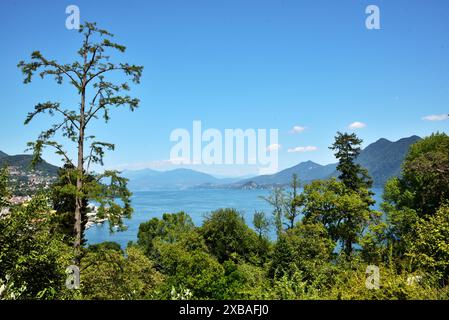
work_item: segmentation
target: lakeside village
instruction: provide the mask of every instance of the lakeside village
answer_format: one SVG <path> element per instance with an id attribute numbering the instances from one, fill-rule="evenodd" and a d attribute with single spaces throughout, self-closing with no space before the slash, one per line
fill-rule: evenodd
<path id="1" fill-rule="evenodd" d="M 17 166 L 7 166 L 8 169 L 12 195 L 9 200 L 9 202 L 12 206 L 24 204 L 31 200 L 33 194 L 40 190 L 44 190 L 49 189 L 52 184 L 56 181 L 56 177 L 45 173 L 39 170 L 25 170 Z M 87 229 L 95 224 L 100 224 L 106 221 L 108 219 L 101 219 L 97 218 L 97 207 L 93 205 L 88 207 L 89 211 L 87 214 L 88 220 L 85 227 Z M 9 214 L 10 208 L 7 207 L 0 210 L 0 218 Z"/>

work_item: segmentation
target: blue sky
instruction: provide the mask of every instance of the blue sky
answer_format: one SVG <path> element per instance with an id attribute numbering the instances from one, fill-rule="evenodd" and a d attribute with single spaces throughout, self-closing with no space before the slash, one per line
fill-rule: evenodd
<path id="1" fill-rule="evenodd" d="M 334 158 L 328 147 L 337 131 L 355 130 L 367 145 L 382 137 L 393 140 L 412 135 L 424 136 L 438 130 L 448 132 L 449 120 L 434 121 L 422 120 L 425 116 L 447 114 L 449 109 L 449 1 L 415 1 L 349 1 L 297 1 L 230 0 L 184 1 L 0 1 L 0 11 L 2 50 L 0 87 L 2 95 L 0 106 L 0 150 L 10 154 L 23 153 L 27 141 L 33 140 L 50 122 L 45 116 L 25 127 L 22 121 L 36 103 L 51 100 L 59 101 L 66 105 L 77 101 L 72 88 L 55 84 L 51 79 L 43 80 L 37 79 L 30 85 L 23 85 L 20 71 L 16 66 L 19 60 L 28 59 L 31 52 L 37 50 L 61 62 L 72 62 L 80 42 L 79 33 L 65 28 L 66 7 L 73 3 L 81 9 L 81 20 L 93 21 L 115 34 L 117 41 L 126 45 L 129 50 L 117 59 L 145 66 L 142 83 L 131 91 L 141 99 L 141 108 L 133 113 L 122 110 L 114 111 L 108 124 L 97 123 L 91 130 L 99 139 L 114 142 L 118 147 L 104 159 L 107 168 L 133 168 L 152 167 L 168 169 L 161 164 L 168 159 L 173 142 L 168 139 L 172 130 L 178 128 L 192 129 L 192 121 L 201 120 L 204 128 L 279 129 L 279 164 L 282 169 L 306 160 L 312 160 L 323 164 L 333 162 Z M 365 9 L 370 3 L 380 7 L 381 30 L 365 29 Z M 251 174 L 251 169 L 244 166 L 212 167 L 201 166 L 200 170 L 222 175 Z M 49 162 L 58 164 L 59 158 L 48 151 L 44 156 Z M 313 152 L 288 152 L 288 148 L 309 147 Z M 367 127 L 356 129 L 347 128 L 353 122 L 362 122 Z M 301 133 L 291 134 L 293 126 L 306 127 Z"/>

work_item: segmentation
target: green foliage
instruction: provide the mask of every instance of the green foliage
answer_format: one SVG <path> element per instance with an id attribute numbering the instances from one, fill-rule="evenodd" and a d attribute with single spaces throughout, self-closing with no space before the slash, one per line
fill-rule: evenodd
<path id="1" fill-rule="evenodd" d="M 449 279 L 449 204 L 444 204 L 437 210 L 436 214 L 427 219 L 421 218 L 415 225 L 414 239 L 409 249 L 407 255 L 412 259 L 412 264 L 420 269 L 433 275 L 434 277 L 443 281 L 443 283 L 447 283 Z"/>
<path id="2" fill-rule="evenodd" d="M 443 133 L 436 133 L 412 145 L 403 165 L 403 169 L 401 183 L 402 188 L 409 191 L 413 194 L 412 202 L 410 208 L 414 209 L 421 215 L 433 215 L 443 202 L 449 198 L 449 136 Z"/>
<path id="3" fill-rule="evenodd" d="M 388 223 L 383 220 L 378 216 L 373 218 L 366 231 L 360 239 L 359 243 L 362 249 L 361 253 L 364 261 L 368 262 L 368 263 L 377 265 L 382 262 L 386 262 L 393 263 L 392 254 L 392 250 L 393 248 L 389 242 L 389 238 L 387 232 L 388 227 Z"/>
<path id="4" fill-rule="evenodd" d="M 432 280 L 411 281 L 414 276 L 416 280 L 416 274 L 402 273 L 398 273 L 396 269 L 382 264 L 378 265 L 379 269 L 380 280 L 378 289 L 370 289 L 366 287 L 367 276 L 366 271 L 367 264 L 357 259 L 344 263 L 338 266 L 337 272 L 334 275 L 332 283 L 326 291 L 322 293 L 321 298 L 324 299 L 350 300 L 404 300 L 408 299 L 412 300 L 419 299 L 448 299 L 447 288 L 439 288 Z"/>
<path id="5" fill-rule="evenodd" d="M 53 204 L 53 208 L 57 214 L 57 232 L 66 235 L 67 242 L 72 243 L 75 236 L 74 230 L 75 220 L 74 216 L 76 196 L 76 172 L 73 166 L 66 164 L 63 168 L 59 169 L 57 181 L 51 186 L 51 199 Z M 82 198 L 81 215 L 81 244 L 84 245 L 85 241 L 84 236 L 85 226 L 87 222 L 88 202 L 88 198 Z M 89 180 L 94 180 L 91 175 Z"/>
<path id="6" fill-rule="evenodd" d="M 225 281 L 224 285 L 226 289 L 224 299 L 267 299 L 270 286 L 270 282 L 266 275 L 264 268 L 248 263 L 238 263 L 228 260 L 223 265 L 225 272 Z"/>
<path id="7" fill-rule="evenodd" d="M 284 212 L 285 210 L 284 216 L 288 223 L 287 228 L 291 229 L 294 227 L 296 220 L 300 213 L 300 211 L 298 211 L 298 207 L 302 207 L 304 200 L 302 194 L 298 194 L 298 190 L 300 187 L 300 183 L 297 174 L 293 174 L 291 183 L 290 188 L 291 186 L 291 192 L 284 198 L 286 202 Z"/>
<path id="8" fill-rule="evenodd" d="M 347 188 L 344 183 L 333 178 L 328 180 L 317 180 L 304 187 L 305 206 L 304 207 L 305 221 L 312 222 L 317 222 L 323 224 L 327 230 L 330 237 L 335 241 L 340 241 L 343 245 L 346 254 L 351 255 L 353 244 L 358 243 L 364 230 L 370 223 L 372 219 L 381 214 L 370 209 L 370 205 L 371 201 L 367 201 L 370 197 L 370 193 L 367 189 L 362 189 L 355 191 Z"/>
<path id="9" fill-rule="evenodd" d="M 224 268 L 215 258 L 203 250 L 199 249 L 189 250 L 185 243 L 179 242 L 171 243 L 160 241 L 154 243 L 157 254 L 156 261 L 159 269 L 167 277 L 161 290 L 161 298 L 167 299 L 171 297 L 171 293 L 173 288 L 177 291 L 182 291 L 187 289 L 193 293 L 193 299 L 224 299 L 225 284 L 225 279 Z"/>
<path id="10" fill-rule="evenodd" d="M 449 137 L 443 133 L 436 133 L 412 145 L 402 167 L 402 177 L 392 179 L 386 184 L 384 194 L 384 202 L 381 207 L 386 212 L 388 227 L 386 231 L 389 244 L 393 250 L 393 254 L 400 259 L 405 259 L 405 254 L 416 238 L 416 225 L 434 215 L 440 206 L 449 199 Z"/>
<path id="11" fill-rule="evenodd" d="M 0 210 L 9 206 L 9 199 L 10 195 L 9 184 L 9 176 L 8 169 L 5 167 L 1 167 L 0 170 Z"/>
<path id="12" fill-rule="evenodd" d="M 261 237 L 266 236 L 269 230 L 270 226 L 270 222 L 263 211 L 256 211 L 253 216 L 253 224 L 255 229 L 259 235 L 259 237 Z"/>
<path id="13" fill-rule="evenodd" d="M 338 178 L 345 188 L 336 187 L 341 190 L 337 192 L 338 199 L 337 212 L 334 212 L 333 218 L 331 224 L 331 234 L 335 234 L 334 239 L 339 239 L 343 242 L 345 254 L 349 256 L 352 252 L 353 248 L 353 244 L 357 242 L 360 235 L 369 222 L 371 213 L 370 206 L 375 203 L 372 197 L 373 193 L 370 190 L 373 182 L 366 169 L 359 164 L 355 162 L 361 151 L 361 146 L 362 140 L 357 137 L 354 133 L 350 134 L 337 132 L 334 144 L 329 148 L 335 151 L 335 156 L 339 161 L 337 168 L 340 174 Z M 346 211 L 343 207 L 347 206 Z"/>
<path id="14" fill-rule="evenodd" d="M 268 296 L 270 299 L 283 300 L 293 300 L 304 299 L 306 296 L 307 287 L 307 283 L 304 281 L 302 273 L 298 271 L 293 268 L 292 275 L 285 274 L 278 278 L 273 281 L 272 287 L 269 291 Z"/>
<path id="15" fill-rule="evenodd" d="M 272 211 L 273 216 L 274 224 L 278 238 L 280 237 L 283 231 L 283 223 L 284 213 L 286 201 L 286 197 L 284 189 L 280 187 L 275 187 L 272 191 L 268 197 L 261 197 L 266 201 L 273 207 L 273 213 Z"/>
<path id="16" fill-rule="evenodd" d="M 269 273 L 271 278 L 278 278 L 286 275 L 293 276 L 293 273 L 298 271 L 302 273 L 303 280 L 314 281 L 320 277 L 320 272 L 326 269 L 326 265 L 331 262 L 333 256 L 332 253 L 335 246 L 335 242 L 331 240 L 325 227 L 320 223 L 307 223 L 299 222 L 293 229 L 289 229 L 276 243 L 273 252 Z"/>
<path id="17" fill-rule="evenodd" d="M 316 278 L 316 273 L 320 271 L 325 265 L 331 261 L 333 251 L 335 247 L 335 242 L 331 240 L 325 227 L 319 223 L 300 223 L 287 232 L 287 238 L 292 248 L 293 258 L 295 262 L 297 269 L 304 273 L 304 279 L 308 280 Z"/>
<path id="18" fill-rule="evenodd" d="M 76 88 L 81 99 L 80 109 L 64 109 L 59 103 L 49 101 L 35 105 L 34 111 L 29 113 L 25 121 L 27 125 L 36 115 L 46 113 L 52 116 L 59 115 L 63 119 L 53 125 L 49 129 L 42 132 L 37 141 L 29 144 L 30 148 L 34 150 L 36 164 L 40 159 L 42 149 L 46 146 L 54 147 L 56 153 L 62 157 L 64 162 L 72 163 L 61 144 L 51 140 L 57 132 L 62 130 L 62 134 L 70 140 L 78 144 L 79 151 L 84 152 L 80 142 L 84 145 L 84 140 L 91 140 L 90 151 L 87 157 L 82 156 L 87 165 L 86 171 L 89 171 L 90 164 L 103 163 L 104 150 L 112 150 L 114 145 L 106 142 L 96 141 L 94 136 L 84 136 L 85 130 L 90 121 L 98 118 L 101 112 L 104 120 L 109 121 L 110 108 L 127 107 L 132 111 L 139 106 L 139 100 L 126 95 L 120 95 L 124 91 L 129 91 L 130 87 L 127 82 L 117 84 L 107 81 L 105 77 L 113 72 L 121 73 L 135 83 L 140 83 L 143 67 L 124 63 L 112 63 L 107 50 L 116 50 L 121 53 L 125 52 L 125 47 L 111 41 L 113 35 L 105 30 L 99 29 L 96 24 L 87 22 L 80 27 L 80 32 L 83 37 L 82 45 L 78 52 L 81 60 L 66 64 L 60 64 L 55 60 L 47 59 L 38 50 L 31 53 L 31 62 L 20 61 L 18 65 L 24 76 L 24 83 L 30 83 L 36 73 L 42 78 L 52 75 L 58 84 L 62 84 L 64 80 L 68 80 L 70 84 Z M 90 101 L 86 101 L 88 88 L 92 92 Z"/>
<path id="19" fill-rule="evenodd" d="M 413 200 L 413 193 L 409 190 L 404 190 L 398 177 L 393 179 L 389 180 L 385 186 L 383 197 L 384 201 L 381 206 L 386 215 L 387 228 L 385 230 L 386 245 L 391 247 L 395 257 L 402 259 L 406 250 L 414 236 L 414 227 L 419 218 L 419 214 L 415 209 L 411 208 Z"/>
<path id="20" fill-rule="evenodd" d="M 146 255 L 153 256 L 154 241 L 163 241 L 171 243 L 175 242 L 181 239 L 185 236 L 194 231 L 195 227 L 190 216 L 183 212 L 177 212 L 179 213 L 171 214 L 167 213 L 163 214 L 162 219 L 154 218 L 147 222 L 140 224 L 138 234 L 138 244 L 144 248 Z"/>
<path id="21" fill-rule="evenodd" d="M 75 199 L 96 199 L 100 205 L 99 216 L 109 218 L 112 224 L 121 224 L 118 211 L 131 208 L 125 180 L 108 171 L 101 175 L 84 175 L 84 186 L 78 190 L 73 182 L 78 178 L 78 171 L 67 165 L 60 173 L 59 181 L 51 190 L 51 198 L 41 193 L 24 205 L 12 206 L 8 203 L 7 169 L 0 170 L 0 194 L 9 213 L 0 217 L 0 299 L 284 299 L 368 299 L 372 300 L 415 299 L 449 299 L 449 204 L 443 191 L 436 198 L 433 191 L 445 178 L 445 171 L 428 171 L 435 180 L 430 196 L 421 201 L 422 181 L 430 182 L 425 174 L 417 182 L 406 175 L 390 180 L 385 186 L 383 209 L 387 216 L 371 209 L 373 199 L 362 171 L 354 175 L 348 171 L 339 179 L 318 180 L 304 186 L 304 192 L 298 193 L 299 181 L 294 177 L 289 191 L 276 189 L 267 199 L 274 206 L 274 219 L 278 234 L 277 242 L 271 243 L 267 236 L 270 222 L 264 212 L 254 212 L 253 221 L 256 231 L 250 229 L 236 209 L 218 209 L 207 216 L 201 227 L 196 227 L 188 214 L 181 212 L 165 215 L 140 224 L 137 244 L 130 243 L 124 251 L 118 243 L 108 242 L 92 245 L 82 250 L 83 255 L 76 255 L 67 243 L 73 221 L 62 213 L 72 211 Z M 420 164 L 431 161 L 435 168 L 442 168 L 432 155 L 434 151 L 444 153 L 445 136 L 439 135 L 430 138 L 412 149 L 404 165 L 404 171 L 414 172 L 417 158 Z M 65 287 L 65 268 L 73 263 L 75 257 L 80 258 L 81 278 L 81 290 L 70 290 Z M 347 137 L 335 146 L 348 169 L 357 152 L 357 138 Z M 367 265 L 379 266 L 380 283 L 377 289 L 367 287 Z M 122 199 L 121 208 L 113 206 L 117 197 Z M 439 208 L 433 213 L 429 208 L 437 204 Z"/>
<path id="22" fill-rule="evenodd" d="M 74 246 L 79 255 L 83 236 L 82 219 L 83 201 L 90 200 L 100 203 L 98 213 L 100 218 L 108 219 L 111 232 L 115 226 L 122 231 L 124 227 L 122 221 L 124 217 L 129 218 L 132 212 L 130 201 L 131 194 L 126 187 L 127 180 L 120 177 L 117 171 L 107 171 L 98 175 L 91 173 L 91 164 L 103 165 L 103 158 L 106 151 L 114 150 L 115 146 L 110 143 L 98 140 L 92 135 L 88 136 L 87 131 L 91 126 L 91 122 L 101 116 L 105 122 L 109 122 L 111 109 L 127 107 L 133 112 L 139 105 L 139 99 L 130 97 L 126 92 L 130 90 L 128 82 L 118 82 L 112 73 L 117 73 L 130 79 L 133 83 L 138 84 L 142 75 L 143 67 L 124 63 L 114 63 L 109 54 L 110 51 L 125 52 L 126 47 L 110 40 L 114 36 L 107 31 L 97 27 L 95 23 L 85 22 L 79 29 L 82 39 L 82 44 L 78 52 L 80 59 L 71 63 L 61 64 L 55 60 L 46 58 L 38 51 L 33 51 L 30 62 L 20 61 L 18 65 L 24 76 L 24 83 L 30 83 L 37 73 L 41 78 L 52 76 L 59 85 L 66 79 L 72 87 L 76 88 L 80 104 L 74 104 L 76 108 L 65 108 L 58 102 L 49 101 L 37 104 L 25 119 L 25 124 L 29 124 L 36 116 L 46 114 L 57 119 L 47 130 L 42 131 L 36 141 L 28 143 L 29 149 L 33 151 L 33 158 L 32 165 L 36 166 L 42 160 L 41 156 L 44 148 L 51 147 L 74 172 L 68 175 L 74 175 L 75 181 L 69 181 L 68 185 L 76 187 L 66 196 L 75 198 L 74 223 Z M 75 144 L 77 159 L 75 164 L 62 144 L 55 140 L 58 134 Z M 116 202 L 117 198 L 121 200 L 122 205 Z M 88 143 L 90 148 L 85 148 Z M 115 80 L 116 83 L 107 80 Z"/>
<path id="23" fill-rule="evenodd" d="M 163 277 L 154 267 L 152 262 L 146 257 L 140 248 L 133 246 L 127 248 L 125 255 L 114 247 L 107 245 L 90 248 L 82 259 L 81 270 L 81 291 L 84 299 L 93 299 L 97 300 L 114 299 L 151 299 L 155 298 L 158 286 L 162 283 Z"/>
<path id="24" fill-rule="evenodd" d="M 258 240 L 257 234 L 247 226 L 243 218 L 239 212 L 234 209 L 227 209 L 220 209 L 213 212 L 206 218 L 200 230 L 202 236 L 211 253 L 217 258 L 219 262 L 223 262 L 229 259 L 240 258 L 247 262 L 257 258 L 258 252 L 257 248 Z"/>
<path id="25" fill-rule="evenodd" d="M 59 299 L 75 297 L 76 293 L 65 289 L 66 267 L 72 264 L 73 254 L 72 249 L 65 244 L 61 235 L 53 232 L 55 212 L 50 208 L 48 198 L 43 195 L 37 195 L 28 203 L 21 206 L 12 207 L 9 216 L 0 219 L 0 282 L 6 285 L 6 289 L 1 298 L 12 299 Z"/>
<path id="26" fill-rule="evenodd" d="M 133 213 L 133 209 L 131 205 L 131 198 L 132 194 L 127 188 L 128 179 L 121 177 L 117 171 L 107 170 L 100 174 L 95 175 L 91 174 L 89 178 L 84 177 L 84 183 L 81 189 L 81 199 L 87 198 L 98 204 L 97 218 L 102 219 L 107 219 L 109 223 L 110 232 L 112 232 L 116 229 L 120 231 L 126 230 L 126 227 L 123 223 L 123 219 L 129 219 Z"/>
<path id="27" fill-rule="evenodd" d="M 261 197 L 273 207 L 273 218 L 274 224 L 278 238 L 281 237 L 283 232 L 294 227 L 297 219 L 300 215 L 304 205 L 304 195 L 298 192 L 301 185 L 297 174 L 293 174 L 290 185 L 291 189 L 287 190 L 281 187 L 275 187 L 267 197 Z"/>
<path id="28" fill-rule="evenodd" d="M 85 244 L 84 236 L 85 226 L 88 219 L 87 217 L 89 200 L 95 202 L 98 206 L 96 216 L 99 219 L 108 219 L 110 231 L 121 230 L 126 229 L 123 223 L 123 218 L 130 218 L 133 211 L 130 200 L 132 194 L 127 188 L 127 179 L 120 177 L 116 171 L 106 171 L 101 174 L 87 173 L 83 175 L 83 185 L 81 189 L 77 190 L 76 183 L 78 175 L 78 171 L 70 164 L 65 164 L 64 168 L 60 169 L 58 175 L 58 179 L 51 187 L 53 207 L 58 212 L 59 224 L 59 231 L 67 236 L 67 239 L 73 241 L 76 235 L 75 227 L 75 218 L 74 213 L 76 206 L 76 199 L 78 195 L 81 202 L 80 210 L 81 216 L 81 244 Z"/>
<path id="29" fill-rule="evenodd" d="M 115 242 L 107 241 L 101 243 L 89 245 L 87 249 L 88 249 L 89 252 L 93 252 L 110 251 L 116 251 L 122 253 L 123 253 L 123 250 L 121 248 L 120 244 L 119 244 Z"/>
<path id="30" fill-rule="evenodd" d="M 291 244 L 290 244 L 286 235 L 281 235 L 277 240 L 274 246 L 273 251 L 271 258 L 270 268 L 268 272 L 270 278 L 274 278 L 279 275 L 288 274 L 294 264 L 293 251 Z"/>
<path id="31" fill-rule="evenodd" d="M 211 256 L 202 237 L 188 215 L 182 211 L 174 214 L 164 214 L 162 219 L 154 218 L 140 225 L 138 235 L 138 244 L 149 258 L 154 261 L 155 265 L 165 276 L 165 280 L 160 289 L 158 297 L 164 299 L 179 299 L 183 298 L 206 299 L 222 299 L 224 295 L 224 284 L 225 280 L 224 269 L 215 257 Z"/>
<path id="32" fill-rule="evenodd" d="M 337 168 L 340 174 L 338 177 L 348 189 L 355 191 L 362 189 L 369 189 L 372 185 L 372 181 L 368 174 L 368 171 L 355 162 L 356 159 L 361 152 L 361 148 L 360 146 L 363 141 L 357 137 L 354 133 L 350 134 L 346 133 L 337 132 L 334 144 L 329 148 L 335 151 L 335 156 L 339 161 Z"/>

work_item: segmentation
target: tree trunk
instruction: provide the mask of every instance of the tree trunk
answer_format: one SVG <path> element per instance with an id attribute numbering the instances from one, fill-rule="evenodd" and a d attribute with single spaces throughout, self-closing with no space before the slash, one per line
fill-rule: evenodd
<path id="1" fill-rule="evenodd" d="M 81 243 L 82 233 L 81 227 L 82 223 L 82 218 L 81 214 L 83 198 L 82 197 L 83 180 L 84 170 L 84 136 L 85 107 L 86 85 L 86 81 L 87 77 L 86 73 L 87 55 L 85 51 L 84 56 L 84 73 L 82 81 L 81 100 L 80 112 L 79 127 L 78 150 L 77 169 L 77 173 L 76 190 L 77 192 L 75 200 L 75 223 L 74 227 L 75 237 L 74 247 L 75 251 L 75 260 L 78 264 L 79 260 Z"/>
<path id="2" fill-rule="evenodd" d="M 80 252 L 81 241 L 82 235 L 81 225 L 82 221 L 81 213 L 82 207 L 82 202 L 83 200 L 81 194 L 83 186 L 83 180 L 84 158 L 84 130 L 81 125 L 78 143 L 78 158 L 77 173 L 76 190 L 77 192 L 75 200 L 75 226 L 74 224 L 75 239 L 74 246 L 77 259 Z"/>
<path id="3" fill-rule="evenodd" d="M 345 250 L 347 257 L 348 258 L 349 258 L 352 252 L 352 242 L 351 240 L 347 240 L 346 244 L 345 245 Z"/>
<path id="4" fill-rule="evenodd" d="M 75 200 L 75 224 L 74 226 L 75 238 L 74 246 L 76 255 L 77 257 L 80 251 L 81 241 L 81 220 L 82 198 L 80 195 L 83 185 L 83 178 L 82 180 L 83 172 L 83 158 L 84 136 L 84 132 L 80 131 L 78 145 L 78 158 L 77 173 L 76 190 L 77 192 Z"/>

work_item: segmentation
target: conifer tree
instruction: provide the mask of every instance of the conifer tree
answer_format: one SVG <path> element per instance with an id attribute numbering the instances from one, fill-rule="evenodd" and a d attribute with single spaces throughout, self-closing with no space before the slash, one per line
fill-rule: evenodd
<path id="1" fill-rule="evenodd" d="M 121 83 L 115 80 L 120 73 L 128 78 L 134 83 L 140 83 L 143 67 L 126 63 L 113 63 L 108 51 L 125 53 L 126 47 L 111 40 L 113 35 L 107 31 L 98 28 L 96 23 L 86 23 L 80 26 L 79 32 L 82 36 L 82 44 L 77 53 L 79 58 L 70 63 L 63 64 L 47 58 L 40 51 L 34 51 L 29 62 L 21 61 L 18 65 L 24 76 L 24 84 L 30 83 L 34 75 L 39 75 L 42 79 L 51 75 L 58 84 L 62 84 L 66 80 L 74 89 L 79 101 L 77 106 L 65 107 L 62 103 L 49 101 L 37 104 L 32 112 L 28 114 L 24 124 L 30 123 L 37 115 L 47 114 L 57 119 L 52 126 L 40 134 L 36 141 L 28 143 L 29 149 L 33 150 L 34 156 L 33 164 L 37 164 L 41 159 L 43 148 L 48 147 L 54 148 L 55 152 L 62 157 L 64 163 L 74 168 L 75 181 L 72 193 L 75 199 L 74 212 L 74 232 L 75 236 L 74 245 L 75 250 L 79 253 L 82 237 L 82 215 L 83 199 L 92 199 L 100 204 L 98 214 L 104 218 L 108 218 L 111 226 L 117 225 L 122 226 L 122 217 L 130 216 L 132 211 L 129 198 L 131 194 L 126 188 L 126 179 L 120 177 L 116 171 L 106 171 L 99 175 L 95 175 L 94 181 L 86 181 L 86 177 L 92 174 L 91 165 L 96 164 L 103 165 L 103 159 L 105 151 L 114 149 L 115 145 L 97 139 L 88 133 L 88 129 L 93 122 L 101 116 L 106 123 L 110 118 L 110 112 L 112 108 L 127 107 L 133 112 L 139 105 L 139 99 L 131 97 L 123 92 L 131 90 L 129 84 L 125 81 Z M 56 133 L 75 144 L 76 161 L 72 161 L 70 154 L 62 143 L 56 141 Z M 115 202 L 116 197 L 121 199 L 121 206 Z"/>

